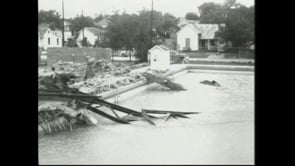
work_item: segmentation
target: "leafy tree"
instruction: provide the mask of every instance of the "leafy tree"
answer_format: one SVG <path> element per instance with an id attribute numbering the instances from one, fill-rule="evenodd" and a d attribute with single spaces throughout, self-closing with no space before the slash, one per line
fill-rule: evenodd
<path id="1" fill-rule="evenodd" d="M 41 24 L 48 24 L 50 28 L 54 30 L 57 29 L 62 29 L 63 25 L 62 27 L 62 21 L 61 16 L 57 11 L 53 10 L 46 11 L 44 10 L 40 10 L 38 14 L 38 22 L 39 26 Z"/>
<path id="2" fill-rule="evenodd" d="M 222 5 L 211 2 L 207 2 L 209 3 L 203 3 L 200 7 L 199 5 L 200 19 L 200 23 L 209 24 L 220 24 L 225 22 L 225 15 L 224 11 L 225 11 L 223 6 Z"/>
<path id="3" fill-rule="evenodd" d="M 168 37 L 170 32 L 177 28 L 177 19 L 173 15 L 165 13 L 163 16 L 161 12 L 155 11 L 153 13 L 153 28 L 152 26 L 153 31 L 151 31 L 151 12 L 144 10 L 139 12 L 139 14 L 132 14 L 132 15 L 124 13 L 120 15 L 116 13 L 110 17 L 111 22 L 107 28 L 107 31 L 105 35 L 107 40 L 107 44 L 114 50 L 125 49 L 130 51 L 135 49 L 136 53 L 135 56 L 139 58 L 142 62 L 146 60 L 147 52 L 154 44 L 160 44 L 163 40 L 163 39 Z M 154 38 L 151 44 L 151 36 Z"/>
<path id="4" fill-rule="evenodd" d="M 242 6 L 228 10 L 225 24 L 225 28 L 220 31 L 217 35 L 227 41 L 231 41 L 234 47 L 238 47 L 243 46 L 248 42 L 254 40 L 254 33 L 255 29 L 254 24 L 255 24 L 254 19 L 255 15 L 254 12 L 254 8 L 253 6 L 251 7 Z"/>
<path id="5" fill-rule="evenodd" d="M 236 4 L 236 0 L 225 0 L 224 7 L 229 8 L 230 8 Z"/>
<path id="6" fill-rule="evenodd" d="M 104 18 L 106 17 L 102 14 L 99 14 L 98 16 L 94 18 L 94 21 L 97 22 L 103 19 Z"/>
<path id="7" fill-rule="evenodd" d="M 185 17 L 187 20 L 199 20 L 199 16 L 195 13 L 190 12 L 186 14 Z"/>
<path id="8" fill-rule="evenodd" d="M 241 47 L 246 43 L 254 40 L 254 16 L 255 18 L 254 11 L 254 7 L 247 7 L 238 3 L 234 0 L 226 0 L 223 5 L 217 4 L 211 2 L 202 4 L 199 8 L 200 14 L 200 23 L 225 24 L 225 27 L 220 29 L 220 30 L 216 35 L 222 39 L 226 41 L 230 41 L 234 47 Z"/>
<path id="9" fill-rule="evenodd" d="M 80 31 L 82 29 L 86 27 L 90 27 L 94 26 L 93 19 L 91 17 L 87 16 L 86 17 L 84 16 L 79 16 L 75 17 L 72 21 L 72 23 L 71 27 L 73 32 L 76 33 Z"/>

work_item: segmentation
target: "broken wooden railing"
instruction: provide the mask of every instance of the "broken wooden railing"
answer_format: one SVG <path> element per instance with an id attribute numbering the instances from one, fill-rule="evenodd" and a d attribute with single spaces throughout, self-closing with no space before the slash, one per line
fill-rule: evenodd
<path id="1" fill-rule="evenodd" d="M 171 117 L 176 119 L 179 118 L 190 118 L 186 115 L 194 114 L 198 114 L 200 112 L 187 112 L 167 111 L 155 110 L 143 109 L 139 112 L 132 109 L 128 108 L 108 102 L 99 98 L 99 97 L 90 95 L 80 94 L 58 93 L 46 92 L 42 91 L 44 92 L 39 92 L 39 97 L 48 97 L 48 96 L 52 97 L 67 98 L 70 102 L 70 100 L 74 100 L 78 107 L 86 109 L 98 115 L 108 119 L 115 122 L 123 124 L 129 124 L 133 121 L 138 121 L 142 120 L 147 122 L 152 125 L 156 125 L 153 119 L 163 119 L 166 121 L 170 119 Z M 72 119 L 75 117 L 73 116 L 69 118 L 65 118 L 68 120 L 68 125 L 72 131 Z M 51 121 L 59 121 L 58 120 L 57 115 L 53 115 Z M 103 106 L 109 109 L 105 109 L 103 110 L 99 108 Z M 119 116 L 118 112 L 125 113 L 124 115 Z M 65 126 L 59 125 L 62 130 Z M 50 129 L 48 122 L 46 127 Z M 154 116 L 157 114 L 162 116 Z M 99 107 L 94 106 L 99 104 Z M 45 128 L 43 124 L 42 128 Z M 48 118 L 47 121 L 50 121 Z M 43 120 L 41 116 L 42 122 Z"/>

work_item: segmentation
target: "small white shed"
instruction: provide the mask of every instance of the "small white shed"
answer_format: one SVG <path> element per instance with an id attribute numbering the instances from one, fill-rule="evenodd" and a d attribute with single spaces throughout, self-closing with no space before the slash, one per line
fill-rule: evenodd
<path id="1" fill-rule="evenodd" d="M 168 48 L 162 45 L 157 45 L 153 47 L 148 51 L 148 57 L 150 64 L 150 68 L 153 70 L 165 70 L 169 69 L 170 63 L 170 54 L 171 50 Z"/>

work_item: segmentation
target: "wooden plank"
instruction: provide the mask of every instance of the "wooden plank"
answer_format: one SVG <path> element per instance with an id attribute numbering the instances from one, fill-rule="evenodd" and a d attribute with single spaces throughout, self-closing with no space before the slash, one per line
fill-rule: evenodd
<path id="1" fill-rule="evenodd" d="M 119 118 L 120 118 L 118 114 L 112 109 L 111 110 L 116 117 Z"/>
<path id="2" fill-rule="evenodd" d="M 145 112 L 155 114 L 165 114 L 169 113 L 180 114 L 198 114 L 201 112 L 185 112 L 173 111 L 169 111 L 157 110 L 143 109 Z"/>
<path id="3" fill-rule="evenodd" d="M 95 96 L 80 94 L 75 94 L 59 93 L 45 93 L 41 92 L 41 94 L 39 91 L 38 96 L 40 100 L 64 100 L 66 101 L 70 99 L 79 99 L 83 101 L 85 101 L 91 103 L 95 102 L 97 97 L 98 98 L 101 96 Z"/>
<path id="4" fill-rule="evenodd" d="M 171 112 L 170 114 L 169 112 L 166 118 L 165 117 L 165 122 L 169 120 L 172 116 Z"/>
<path id="5" fill-rule="evenodd" d="M 118 111 L 123 112 L 129 114 L 133 114 L 133 115 L 142 117 L 142 115 L 141 113 L 128 108 L 117 105 L 106 101 L 98 98 L 101 96 L 95 96 L 80 94 L 75 94 L 57 93 L 39 93 L 39 96 L 42 97 L 49 97 L 47 96 L 56 97 L 74 98 L 76 98 L 84 102 L 95 103 L 96 103 L 100 104 L 105 105 L 113 109 L 115 109 Z M 147 115 L 151 118 L 157 118 L 157 117 L 149 115 Z"/>
<path id="6" fill-rule="evenodd" d="M 184 115 L 178 114 L 177 114 L 173 114 L 174 116 L 179 117 L 186 118 L 190 118 Z"/>
<path id="7" fill-rule="evenodd" d="M 135 121 L 142 120 L 142 117 L 134 116 L 130 114 L 128 114 L 120 119 L 128 121 L 132 122 L 130 121 Z"/>
<path id="8" fill-rule="evenodd" d="M 149 123 L 150 123 L 150 124 L 155 126 L 156 124 L 150 120 L 150 119 L 147 115 L 147 113 L 143 110 L 142 109 L 142 114 L 144 119 Z"/>

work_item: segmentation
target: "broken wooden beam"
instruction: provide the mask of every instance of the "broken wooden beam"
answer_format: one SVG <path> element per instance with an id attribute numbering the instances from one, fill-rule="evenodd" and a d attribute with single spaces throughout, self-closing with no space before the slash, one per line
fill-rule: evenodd
<path id="1" fill-rule="evenodd" d="M 170 114 L 169 112 L 166 118 L 165 117 L 165 122 L 169 120 L 172 116 L 171 112 Z"/>
<path id="2" fill-rule="evenodd" d="M 79 104 L 83 106 L 87 109 L 104 117 L 116 122 L 124 124 L 129 124 L 129 122 L 121 119 L 119 119 L 108 114 L 98 109 L 91 106 L 80 101 L 77 101 Z"/>
<path id="3" fill-rule="evenodd" d="M 143 109 L 145 112 L 155 114 L 165 114 L 169 113 L 178 114 L 198 114 L 201 112 L 187 112 L 173 111 L 169 111 L 157 110 Z"/>
<path id="4" fill-rule="evenodd" d="M 129 108 L 124 107 L 119 105 L 114 104 L 101 99 L 97 99 L 99 98 L 95 99 L 97 103 L 108 106 L 109 107 L 118 111 L 123 112 L 129 114 L 133 114 L 131 115 L 142 117 L 142 113 L 136 111 Z M 157 117 L 149 115 L 147 115 L 148 117 L 153 118 L 157 118 Z"/>
<path id="5" fill-rule="evenodd" d="M 144 119 L 149 123 L 150 123 L 150 124 L 155 126 L 156 124 L 152 121 L 151 120 L 148 116 L 146 112 L 143 110 L 142 109 L 142 114 Z"/>
<path id="6" fill-rule="evenodd" d="M 110 109 L 115 109 L 121 112 L 123 112 L 129 114 L 133 114 L 133 115 L 142 117 L 142 115 L 141 113 L 128 108 L 111 103 L 101 99 L 98 98 L 101 96 L 95 96 L 80 94 L 76 94 L 58 93 L 39 93 L 39 97 L 57 97 L 72 98 L 76 98 L 84 102 L 93 103 L 97 103 L 103 105 L 107 105 L 105 106 L 112 108 Z M 151 118 L 157 118 L 157 117 L 149 115 L 147 115 Z"/>
<path id="7" fill-rule="evenodd" d="M 173 113 L 174 116 L 179 117 L 186 118 L 190 118 L 186 116 L 181 114 Z"/>
<path id="8" fill-rule="evenodd" d="M 98 98 L 102 96 L 96 96 L 80 94 L 76 94 L 62 93 L 48 93 L 40 92 L 38 93 L 39 99 L 44 100 L 48 100 L 56 98 L 61 99 L 59 98 L 72 99 L 79 99 L 83 101 L 91 102 L 95 102 L 97 97 Z"/>

